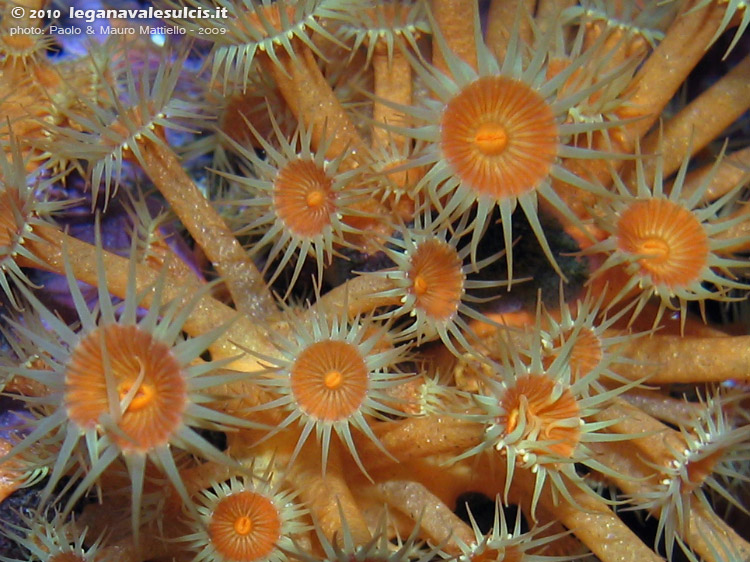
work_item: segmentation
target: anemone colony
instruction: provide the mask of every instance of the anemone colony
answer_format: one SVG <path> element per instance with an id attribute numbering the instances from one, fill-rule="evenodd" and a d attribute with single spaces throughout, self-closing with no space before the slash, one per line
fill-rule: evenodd
<path id="1" fill-rule="evenodd" d="M 465 561 L 640 560 L 749 560 L 747 490 L 750 479 L 750 340 L 743 334 L 750 228 L 743 190 L 750 172 L 747 117 L 750 98 L 747 2 L 728 0 L 647 1 L 477 0 L 173 0 L 157 8 L 211 8 L 211 18 L 175 17 L 166 24 L 186 34 L 148 35 L 134 22 L 105 13 L 96 21 L 110 31 L 60 55 L 49 21 L 30 16 L 45 0 L 3 1 L 0 28 L 0 283 L 3 305 L 1 380 L 18 413 L 1 444 L 2 498 L 35 485 L 39 508 L 19 511 L 2 529 L 22 550 L 0 560 L 97 561 L 191 560 L 229 562 L 459 559 Z M 466 492 L 485 494 L 490 514 L 481 514 Z M 91 217 L 87 237 L 70 217 Z M 128 241 L 112 243 L 116 230 Z"/>

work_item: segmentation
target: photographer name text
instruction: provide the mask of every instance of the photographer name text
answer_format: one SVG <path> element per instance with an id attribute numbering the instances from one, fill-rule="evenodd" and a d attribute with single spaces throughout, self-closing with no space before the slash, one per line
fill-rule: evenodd
<path id="1" fill-rule="evenodd" d="M 224 19 L 228 17 L 227 7 L 205 8 L 193 8 L 187 7 L 160 9 L 151 6 L 147 8 L 131 9 L 85 9 L 70 7 L 65 15 L 72 20 L 81 20 L 87 23 L 92 23 L 98 20 L 107 19 L 137 20 L 142 19 L 169 19 L 184 20 L 207 19 Z M 17 18 L 44 19 L 60 19 L 63 15 L 65 10 L 57 9 L 32 9 L 21 6 L 15 6 L 10 10 L 12 17 Z"/>

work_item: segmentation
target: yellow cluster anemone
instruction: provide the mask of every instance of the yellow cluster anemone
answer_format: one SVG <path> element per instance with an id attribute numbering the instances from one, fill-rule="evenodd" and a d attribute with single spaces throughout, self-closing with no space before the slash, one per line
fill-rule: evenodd
<path id="1" fill-rule="evenodd" d="M 260 357 L 270 365 L 267 374 L 259 376 L 256 382 L 278 397 L 263 405 L 260 409 L 275 408 L 288 411 L 287 415 L 269 435 L 273 435 L 297 421 L 303 428 L 291 455 L 292 462 L 301 451 L 309 436 L 314 432 L 321 448 L 323 472 L 327 467 L 331 439 L 334 434 L 342 441 L 363 473 L 367 472 L 357 451 L 352 430 L 362 433 L 388 455 L 370 426 L 369 418 L 401 414 L 395 407 L 397 400 L 388 393 L 388 389 L 404 382 L 407 376 L 398 369 L 399 363 L 405 360 L 406 346 L 382 345 L 387 328 L 370 320 L 357 318 L 333 317 L 318 312 L 306 323 L 298 323 L 276 340 L 279 358 Z"/>
<path id="2" fill-rule="evenodd" d="M 275 489 L 261 474 L 244 477 L 232 477 L 226 482 L 218 482 L 200 492 L 197 500 L 199 519 L 189 522 L 196 530 L 180 539 L 190 543 L 190 549 L 197 552 L 194 561 L 231 562 L 282 562 L 288 559 L 287 552 L 293 549 L 293 537 L 306 529 L 302 519 L 305 511 L 294 503 L 293 494 Z"/>
<path id="3" fill-rule="evenodd" d="M 743 182 L 709 204 L 702 202 L 721 161 L 716 162 L 712 172 L 688 193 L 683 193 L 689 160 L 685 158 L 672 184 L 666 187 L 659 156 L 655 156 L 657 163 L 653 177 L 647 177 L 642 161 L 636 162 L 636 187 L 630 189 L 619 176 L 615 176 L 615 184 L 623 199 L 608 202 L 613 211 L 607 215 L 613 219 L 600 224 L 610 236 L 585 251 L 607 253 L 607 258 L 597 270 L 596 275 L 606 275 L 611 268 L 622 268 L 628 278 L 624 283 L 613 282 L 612 304 L 635 297 L 637 303 L 632 314 L 636 317 L 654 294 L 660 299 L 659 312 L 653 320 L 657 324 L 665 309 L 679 309 L 683 322 L 687 317 L 687 302 L 699 301 L 702 307 L 707 298 L 722 300 L 729 297 L 730 289 L 746 289 L 747 285 L 736 280 L 733 271 L 747 266 L 747 262 L 727 256 L 724 250 L 745 241 L 723 236 L 740 219 L 714 220 L 735 197 Z"/>
<path id="4" fill-rule="evenodd" d="M 183 338 L 181 332 L 189 309 L 196 304 L 196 297 L 165 301 L 161 282 L 150 288 L 151 300 L 148 312 L 141 316 L 138 309 L 145 296 L 136 289 L 133 266 L 124 302 L 115 304 L 108 292 L 102 264 L 99 264 L 98 307 L 92 308 L 87 302 L 66 263 L 66 272 L 80 327 L 73 330 L 26 288 L 20 287 L 25 303 L 40 321 L 20 320 L 10 326 L 40 352 L 24 364 L 5 367 L 10 376 L 21 376 L 37 382 L 50 389 L 43 399 L 28 401 L 32 416 L 27 423 L 27 433 L 3 458 L 5 463 L 41 443 L 45 447 L 55 446 L 57 453 L 42 495 L 45 500 L 54 496 L 56 487 L 69 471 L 78 465 L 85 476 L 77 484 L 62 513 L 68 514 L 77 500 L 98 483 L 103 473 L 113 464 L 125 462 L 132 486 L 132 522 L 134 535 L 140 527 L 142 494 L 149 461 L 158 467 L 185 501 L 189 497 L 174 458 L 173 447 L 193 452 L 216 462 L 232 465 L 234 461 L 201 437 L 193 427 L 249 427 L 257 425 L 208 407 L 210 388 L 236 379 L 237 375 L 224 370 L 222 362 L 196 361 L 213 339 L 217 338 L 225 328 L 220 326 L 201 339 Z M 49 326 L 49 331 L 32 331 L 33 326 Z"/>

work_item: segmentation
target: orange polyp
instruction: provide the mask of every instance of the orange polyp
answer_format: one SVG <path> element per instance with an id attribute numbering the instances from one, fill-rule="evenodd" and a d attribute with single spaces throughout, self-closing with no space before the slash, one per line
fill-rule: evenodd
<path id="1" fill-rule="evenodd" d="M 710 252 L 708 238 L 700 221 L 688 209 L 673 201 L 665 199 L 649 199 L 634 202 L 621 214 L 617 224 L 617 242 L 619 250 L 634 256 L 640 256 L 637 260 L 642 275 L 649 275 L 655 284 L 667 286 L 671 288 L 685 287 L 701 279 L 702 271 L 707 264 Z"/>
<path id="2" fill-rule="evenodd" d="M 98 427 L 102 416 L 120 408 L 120 404 L 109 404 L 106 369 L 110 368 L 110 373 L 116 384 L 117 399 L 122 400 L 142 375 L 139 388 L 130 402 L 126 404 L 117 424 L 120 431 L 109 436 L 121 449 L 146 451 L 168 443 L 183 422 L 183 413 L 187 405 L 187 385 L 181 367 L 167 345 L 154 339 L 151 334 L 134 326 L 111 325 L 98 328 L 85 336 L 73 350 L 66 370 L 65 383 L 65 400 L 69 418 L 81 428 Z"/>
<path id="3" fill-rule="evenodd" d="M 327 388 L 331 390 L 336 390 L 342 385 L 343 381 L 343 376 L 341 372 L 337 370 L 333 370 L 325 374 L 324 379 L 324 383 Z"/>
<path id="4" fill-rule="evenodd" d="M 556 158 L 559 143 L 557 123 L 552 110 L 538 93 L 522 82 L 501 76 L 487 76 L 472 82 L 447 103 L 441 121 L 441 144 L 443 155 L 461 181 L 480 194 L 499 200 L 516 197 L 533 190 L 547 177 Z"/>
<path id="5" fill-rule="evenodd" d="M 135 412 L 143 409 L 155 399 L 156 390 L 153 384 L 141 384 L 129 404 L 126 406 L 125 411 Z M 123 400 L 131 390 L 131 383 L 120 385 L 119 392 L 120 400 Z"/>
<path id="6" fill-rule="evenodd" d="M 246 516 L 240 516 L 234 523 L 233 527 L 236 532 L 241 535 L 246 535 L 252 531 L 254 527 L 252 520 Z"/>
<path id="7" fill-rule="evenodd" d="M 520 413 L 518 408 L 517 408 L 510 411 L 507 415 L 505 419 L 506 433 L 512 433 L 516 428 L 518 424 Z"/>
<path id="8" fill-rule="evenodd" d="M 599 364 L 603 357 L 603 351 L 601 342 L 599 338 L 591 329 L 586 328 L 580 330 L 571 348 L 568 362 L 570 367 L 572 379 L 574 381 L 580 380 L 595 369 Z M 544 364 L 546 368 L 558 357 L 559 349 L 563 344 L 562 338 L 557 338 L 553 343 L 554 348 L 551 352 L 549 357 L 545 358 Z M 566 339 L 572 335 L 569 332 L 564 335 Z"/>
<path id="9" fill-rule="evenodd" d="M 237 562 L 251 562 L 265 559 L 274 551 L 281 536 L 281 522 L 278 510 L 270 499 L 260 494 L 249 491 L 244 491 L 224 497 L 215 508 L 208 525 L 208 534 L 215 549 L 224 558 Z"/>
<path id="10" fill-rule="evenodd" d="M 308 207 L 312 208 L 319 207 L 325 202 L 326 195 L 323 191 L 319 190 L 315 190 L 310 192 L 307 196 L 307 203 Z"/>
<path id="11" fill-rule="evenodd" d="M 502 124 L 493 122 L 480 125 L 475 136 L 475 142 L 479 150 L 486 155 L 491 156 L 496 156 L 502 153 L 508 145 L 508 134 Z"/>
<path id="12" fill-rule="evenodd" d="M 109 129 L 115 134 L 113 136 L 105 135 L 102 142 L 113 147 L 123 144 L 123 157 L 130 158 L 134 157 L 132 149 L 127 143 L 131 137 L 137 138 L 135 131 L 142 130 L 148 127 L 152 128 L 153 133 L 166 143 L 166 139 L 163 126 L 155 124 L 151 120 L 151 116 L 156 112 L 152 102 L 147 108 L 147 112 L 144 116 L 144 108 L 140 107 L 134 107 L 126 110 L 123 115 L 109 125 Z"/>
<path id="13" fill-rule="evenodd" d="M 589 329 L 585 329 L 580 331 L 578 336 L 573 346 L 570 357 L 570 367 L 573 380 L 578 380 L 594 370 L 599 364 L 603 357 L 603 351 L 600 339 Z"/>
<path id="14" fill-rule="evenodd" d="M 24 34 L 11 35 L 3 33 L 0 37 L 0 41 L 9 46 L 11 51 L 20 52 L 32 52 L 37 43 L 37 35 L 22 35 Z M 13 57 L 7 57 L 7 61 L 13 61 Z"/>
<path id="15" fill-rule="evenodd" d="M 410 261 L 411 267 L 407 275 L 412 282 L 411 291 L 416 297 L 415 306 L 423 311 L 428 316 L 437 320 L 448 320 L 456 313 L 460 304 L 464 289 L 464 276 L 462 270 L 462 261 L 455 248 L 443 241 L 435 239 L 430 239 L 421 243 L 411 257 Z"/>
<path id="16" fill-rule="evenodd" d="M 43 151 L 33 145 L 49 141 L 49 133 L 46 128 L 47 123 L 56 121 L 59 117 L 59 102 L 65 103 L 65 97 L 60 94 L 64 84 L 63 79 L 56 68 L 46 64 L 33 66 L 28 69 L 32 72 L 27 72 L 23 64 L 14 64 L 9 56 L 5 61 L 0 61 L 0 75 L 5 79 L 0 81 L 0 113 L 3 117 L 0 126 L 0 137 L 7 140 L 11 134 L 24 141 L 21 148 L 28 172 L 35 170 L 39 164 L 36 159 Z M 8 154 L 8 146 L 1 148 Z M 8 68 L 8 64 L 13 64 L 13 68 Z"/>
<path id="17" fill-rule="evenodd" d="M 367 395 L 369 387 L 369 372 L 364 359 L 355 345 L 344 341 L 332 340 L 325 340 L 310 345 L 299 354 L 290 371 L 291 390 L 299 406 L 307 415 L 318 420 L 333 421 L 345 420 L 357 412 Z"/>
<path id="18" fill-rule="evenodd" d="M 648 258 L 652 263 L 661 264 L 665 263 L 670 254 L 670 249 L 668 243 L 664 240 L 660 238 L 650 238 L 652 239 L 647 239 L 642 242 L 639 247 L 639 253 L 646 254 Z"/>
<path id="19" fill-rule="evenodd" d="M 428 283 L 422 275 L 417 275 L 413 282 L 413 286 L 414 292 L 418 295 L 422 295 L 426 293 L 429 287 Z"/>
<path id="20" fill-rule="evenodd" d="M 712 474 L 717 464 L 726 453 L 725 449 L 719 448 L 711 454 L 701 458 L 687 461 L 686 466 L 686 477 L 681 480 L 681 492 L 687 494 L 702 486 L 706 478 Z"/>
<path id="21" fill-rule="evenodd" d="M 322 234 L 325 228 L 331 224 L 331 216 L 335 211 L 335 202 L 336 194 L 333 188 L 333 181 L 315 162 L 307 160 L 295 160 L 290 162 L 280 170 L 274 183 L 273 197 L 276 213 L 285 226 L 296 235 L 304 237 L 312 237 Z"/>
<path id="22" fill-rule="evenodd" d="M 505 414 L 498 417 L 498 424 L 505 426 L 506 435 L 511 433 L 518 427 L 522 414 L 525 418 L 525 430 L 521 439 L 541 442 L 538 448 L 525 444 L 526 448 L 542 456 L 553 454 L 570 459 L 578 444 L 581 432 L 578 426 L 574 428 L 558 425 L 562 422 L 572 419 L 580 420 L 580 410 L 575 397 L 569 389 L 565 389 L 557 398 L 552 398 L 555 394 L 555 382 L 546 375 L 539 374 L 523 375 L 516 380 L 514 385 L 506 390 L 501 402 Z"/>

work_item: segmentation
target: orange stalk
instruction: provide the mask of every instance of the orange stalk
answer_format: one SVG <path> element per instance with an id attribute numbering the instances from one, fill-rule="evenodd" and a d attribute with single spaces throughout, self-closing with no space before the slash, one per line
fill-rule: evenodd
<path id="1" fill-rule="evenodd" d="M 467 545 L 476 543 L 475 535 L 472 529 L 465 523 L 423 485 L 417 482 L 400 480 L 390 480 L 376 486 L 377 490 L 387 504 L 407 514 L 417 522 L 434 544 L 448 543 L 442 549 L 449 553 L 457 556 L 461 552 L 455 542 L 456 538 Z M 446 530 L 450 530 L 450 535 L 446 534 Z"/>
<path id="2" fill-rule="evenodd" d="M 373 56 L 374 86 L 373 118 L 375 122 L 398 126 L 403 126 L 408 124 L 403 113 L 389 105 L 385 104 L 380 100 L 386 100 L 406 106 L 412 106 L 412 77 L 411 66 L 408 60 L 400 50 L 395 50 L 390 58 L 384 45 L 378 45 Z M 402 149 L 406 143 L 402 135 L 398 135 L 380 127 L 374 127 L 372 133 L 372 143 L 374 148 L 380 147 L 385 148 L 392 144 L 395 148 Z"/>
<path id="3" fill-rule="evenodd" d="M 622 356 L 636 362 L 618 369 L 619 373 L 633 380 L 638 380 L 647 377 L 647 384 L 699 383 L 720 382 L 728 380 L 750 381 L 750 336 L 705 337 L 666 335 L 656 335 L 626 342 L 616 350 Z"/>
<path id="4" fill-rule="evenodd" d="M 665 124 L 662 131 L 653 131 L 642 141 L 641 150 L 644 154 L 660 153 L 664 176 L 667 176 L 678 168 L 688 154 L 693 155 L 717 137 L 750 107 L 750 55 L 748 55 L 728 73 Z M 652 177 L 658 161 L 655 157 L 642 160 L 646 177 Z"/>
<path id="5" fill-rule="evenodd" d="M 145 139 L 141 141 L 142 166 L 196 242 L 204 251 L 226 283 L 235 304 L 239 310 L 251 318 L 260 319 L 273 315 L 278 309 L 261 274 L 221 217 L 187 174 L 172 150 L 163 145 Z"/>
<path id="6" fill-rule="evenodd" d="M 377 293 L 394 288 L 393 282 L 387 278 L 374 276 L 361 276 L 352 279 L 328 292 L 305 312 L 305 317 L 309 318 L 316 314 L 336 315 L 340 317 L 345 314 L 352 317 L 369 313 L 380 307 L 399 304 L 399 297 L 380 297 Z"/>
<path id="7" fill-rule="evenodd" d="M 130 260 L 69 236 L 53 227 L 45 227 L 36 231 L 44 241 L 28 240 L 25 246 L 42 260 L 50 271 L 65 275 L 66 265 L 66 256 L 74 276 L 80 281 L 96 286 L 99 281 L 99 253 L 104 267 L 108 292 L 120 298 L 126 298 L 130 266 Z M 223 324 L 233 321 L 223 336 L 217 339 L 209 348 L 214 359 L 243 355 L 237 345 L 263 353 L 272 353 L 273 348 L 268 341 L 266 334 L 249 318 L 238 314 L 234 309 L 207 295 L 197 302 L 184 326 L 185 331 L 191 335 L 198 336 L 208 332 Z M 182 278 L 175 279 L 144 265 L 137 265 L 135 269 L 136 285 L 139 290 L 161 282 L 163 286 L 162 297 L 163 301 L 177 298 L 182 299 L 190 298 L 199 286 L 189 287 Z M 250 371 L 259 369 L 255 358 L 242 358 L 242 364 Z M 148 307 L 152 303 L 153 294 L 147 293 L 141 305 Z M 19 260 L 19 265 L 39 268 L 38 263 Z"/>
<path id="8" fill-rule="evenodd" d="M 657 120 L 662 111 L 703 56 L 723 17 L 724 9 L 717 3 L 709 3 L 699 9 L 694 9 L 700 0 L 694 0 L 684 5 L 681 12 L 667 31 L 664 39 L 640 68 L 634 79 L 630 92 L 628 105 L 619 112 L 622 118 L 638 118 L 624 128 L 617 136 L 624 150 L 628 150 L 635 146 L 635 141 L 643 136 Z"/>
<path id="9" fill-rule="evenodd" d="M 666 393 L 662 393 L 636 388 L 629 391 L 622 395 L 622 399 L 649 415 L 659 420 L 676 425 L 687 419 L 698 414 L 700 410 L 700 405 L 695 403 L 685 401 L 670 397 Z"/>
<path id="10" fill-rule="evenodd" d="M 618 420 L 608 431 L 621 434 L 648 433 L 638 439 L 630 440 L 627 450 L 615 441 L 589 444 L 600 462 L 622 474 L 627 466 L 629 478 L 609 478 L 626 494 L 637 496 L 653 491 L 659 477 L 653 466 L 668 463 L 673 457 L 673 452 L 684 449 L 684 439 L 680 433 L 659 422 L 636 408 L 618 399 L 615 404 L 593 416 L 597 421 Z M 707 562 L 723 562 L 727 546 L 743 560 L 750 556 L 750 544 L 713 513 L 704 509 L 699 501 L 693 501 L 688 512 L 687 534 L 681 538 Z M 646 464 L 645 459 L 654 464 Z"/>
<path id="11" fill-rule="evenodd" d="M 474 68 L 478 69 L 476 46 L 474 36 L 474 26 L 470 23 L 472 14 L 476 8 L 476 0 L 432 0 L 431 7 L 433 16 L 438 29 L 449 49 L 459 58 Z M 435 38 L 433 44 L 433 64 L 437 69 L 446 74 L 450 74 L 442 52 Z"/>
<path id="12" fill-rule="evenodd" d="M 555 514 L 555 518 L 568 529 L 572 530 L 578 539 L 582 542 L 603 562 L 663 562 L 663 559 L 642 542 L 638 536 L 624 524 L 616 514 L 603 502 L 582 491 L 574 485 L 569 484 L 568 489 L 579 507 L 574 506 L 565 501 L 554 502 L 547 486 L 540 499 L 540 505 Z M 533 489 L 533 475 L 518 470 L 513 483 L 528 480 L 525 485 L 529 492 Z"/>
<path id="13" fill-rule="evenodd" d="M 345 524 L 356 545 L 364 545 L 372 538 L 366 522 L 350 490 L 345 481 L 341 466 L 341 457 L 339 443 L 334 440 L 331 444 L 325 476 L 322 475 L 321 455 L 319 449 L 310 442 L 307 443 L 293 465 L 289 469 L 287 478 L 300 492 L 300 496 L 314 515 L 325 536 L 334 543 L 343 544 L 343 529 Z"/>
<path id="14" fill-rule="evenodd" d="M 434 455 L 452 454 L 456 456 L 477 445 L 481 442 L 484 428 L 482 424 L 469 422 L 446 416 L 426 416 L 407 419 L 387 426 L 376 427 L 379 439 L 384 448 L 400 462 L 406 462 Z M 393 460 L 385 456 L 380 448 L 369 440 L 362 439 L 357 441 L 357 449 L 361 457 L 367 460 L 367 466 L 375 470 L 393 463 Z"/>
<path id="15" fill-rule="evenodd" d="M 357 161 L 358 155 L 364 150 L 365 144 L 356 130 L 351 120 L 344 110 L 317 64 L 313 55 L 307 47 L 300 46 L 299 62 L 292 59 L 287 53 L 282 52 L 276 53 L 283 67 L 278 66 L 263 58 L 264 66 L 272 76 L 292 112 L 299 122 L 312 129 L 312 147 L 319 147 L 324 139 L 329 142 L 327 158 L 335 158 L 349 148 L 352 160 Z"/>
<path id="16" fill-rule="evenodd" d="M 689 173 L 686 178 L 682 192 L 685 197 L 690 197 L 703 183 L 710 174 L 714 174 L 701 199 L 701 203 L 711 202 L 721 197 L 735 188 L 750 177 L 750 148 L 744 148 L 728 155 L 717 166 L 713 163 L 705 165 Z"/>

